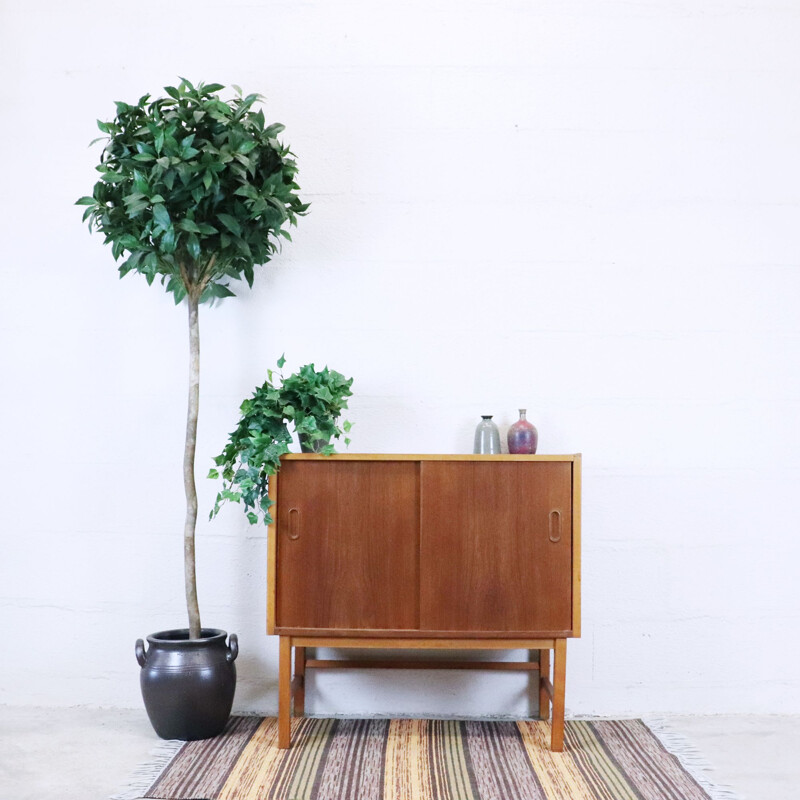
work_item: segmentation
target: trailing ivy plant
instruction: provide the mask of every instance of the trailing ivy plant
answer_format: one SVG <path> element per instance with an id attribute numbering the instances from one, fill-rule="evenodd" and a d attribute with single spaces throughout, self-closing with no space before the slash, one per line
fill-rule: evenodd
<path id="1" fill-rule="evenodd" d="M 318 372 L 311 363 L 299 370 L 276 385 L 274 371 L 268 370 L 267 379 L 240 407 L 241 415 L 236 429 L 230 434 L 228 443 L 214 461 L 218 469 L 211 469 L 207 477 L 222 480 L 222 488 L 218 494 L 209 518 L 216 516 L 224 502 L 241 502 L 249 522 L 255 525 L 260 519 L 267 525 L 273 521 L 269 510 L 273 503 L 268 494 L 270 477 L 279 471 L 281 456 L 289 452 L 292 437 L 289 427 L 291 422 L 301 441 L 306 437 L 316 445 L 303 448 L 327 455 L 335 453 L 333 441 L 343 436 L 346 445 L 351 444 L 346 435 L 351 429 L 351 423 L 345 419 L 339 427 L 340 413 L 347 408 L 347 397 L 352 395 L 351 386 L 354 380 L 326 367 Z M 282 355 L 277 368 L 283 369 L 286 359 Z"/>
<path id="2" fill-rule="evenodd" d="M 154 99 L 145 94 L 135 105 L 117 101 L 115 119 L 98 122 L 105 144 L 97 169 L 100 174 L 91 196 L 81 197 L 76 203 L 87 207 L 83 219 L 104 235 L 122 276 L 135 271 L 152 284 L 157 277 L 178 304 L 185 300 L 189 318 L 190 365 L 188 409 L 183 467 L 187 513 L 184 527 L 185 587 L 191 639 L 202 635 L 195 574 L 195 540 L 197 501 L 194 473 L 199 394 L 199 304 L 234 295 L 233 287 L 242 279 L 252 287 L 255 266 L 269 261 L 283 239 L 292 240 L 285 226 L 294 225 L 309 207 L 298 198 L 297 165 L 288 147 L 277 140 L 284 127 L 277 123 L 267 125 L 263 111 L 255 107 L 263 98 L 256 93 L 243 97 L 237 86 L 233 99 L 221 100 L 222 84 L 196 84 L 183 79 L 177 87 L 165 87 L 166 96 Z"/>
<path id="3" fill-rule="evenodd" d="M 342 424 L 343 430 L 339 428 L 338 420 L 343 410 L 347 408 L 347 397 L 351 396 L 352 378 L 346 378 L 340 373 L 326 368 L 317 372 L 312 363 L 304 366 L 296 373 L 283 380 L 280 397 L 286 417 L 293 422 L 303 451 L 331 454 L 335 451 L 331 441 L 350 431 L 351 423 L 345 419 Z M 345 443 L 349 445 L 350 439 L 345 437 Z"/>

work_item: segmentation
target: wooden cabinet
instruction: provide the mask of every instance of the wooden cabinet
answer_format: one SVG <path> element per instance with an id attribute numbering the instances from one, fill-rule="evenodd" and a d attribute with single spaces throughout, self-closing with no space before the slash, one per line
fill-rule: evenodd
<path id="1" fill-rule="evenodd" d="M 541 705 L 545 714 L 553 701 L 553 749 L 560 749 L 563 732 L 563 682 L 566 638 L 580 635 L 580 456 L 287 455 L 271 488 L 275 505 L 269 543 L 268 633 L 281 636 L 280 746 L 289 746 L 289 705 L 294 694 L 295 713 L 302 713 L 305 669 L 348 665 L 306 658 L 305 647 L 526 649 L 541 651 L 539 663 L 519 662 L 518 668 L 538 667 Z M 369 662 L 381 666 L 408 666 L 408 662 Z M 549 678 L 551 649 L 555 654 L 553 679 Z M 292 650 L 296 677 L 291 681 Z"/>

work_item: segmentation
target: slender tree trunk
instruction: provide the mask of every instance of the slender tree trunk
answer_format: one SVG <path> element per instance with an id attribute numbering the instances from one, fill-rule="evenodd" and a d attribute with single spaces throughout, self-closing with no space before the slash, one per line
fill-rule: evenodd
<path id="1" fill-rule="evenodd" d="M 189 623 L 190 638 L 201 638 L 201 624 L 197 593 L 195 561 L 195 536 L 198 506 L 195 479 L 195 458 L 199 403 L 199 372 L 200 358 L 198 300 L 190 295 L 187 298 L 189 314 L 190 372 L 188 406 L 183 470 L 186 501 L 186 513 L 184 531 L 184 557 L 185 591 Z"/>

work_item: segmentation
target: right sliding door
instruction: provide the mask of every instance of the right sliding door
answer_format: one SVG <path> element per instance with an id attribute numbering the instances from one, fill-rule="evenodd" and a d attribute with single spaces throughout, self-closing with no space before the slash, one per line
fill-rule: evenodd
<path id="1" fill-rule="evenodd" d="M 562 633 L 571 630 L 572 608 L 572 463 L 555 461 L 426 461 L 421 461 L 420 502 L 420 626 L 423 631 L 478 633 Z"/>

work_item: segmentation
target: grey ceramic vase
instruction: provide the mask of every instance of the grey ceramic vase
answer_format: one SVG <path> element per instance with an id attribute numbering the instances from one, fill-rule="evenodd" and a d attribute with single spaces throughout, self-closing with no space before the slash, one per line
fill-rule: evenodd
<path id="1" fill-rule="evenodd" d="M 482 420 L 478 425 L 475 432 L 473 453 L 478 454 L 500 454 L 501 450 L 499 430 L 496 425 L 492 420 L 492 415 L 482 415 Z"/>
<path id="2" fill-rule="evenodd" d="M 236 686 L 236 670 L 234 662 L 238 654 L 238 638 L 233 633 L 226 645 L 226 631 L 203 628 L 200 639 L 189 639 L 188 629 L 162 631 L 146 637 L 150 648 L 146 650 L 142 639 L 136 641 L 136 657 L 141 667 L 140 682 L 146 710 L 155 731 L 162 739 L 191 740 L 211 738 L 222 732 L 230 715 Z"/>

